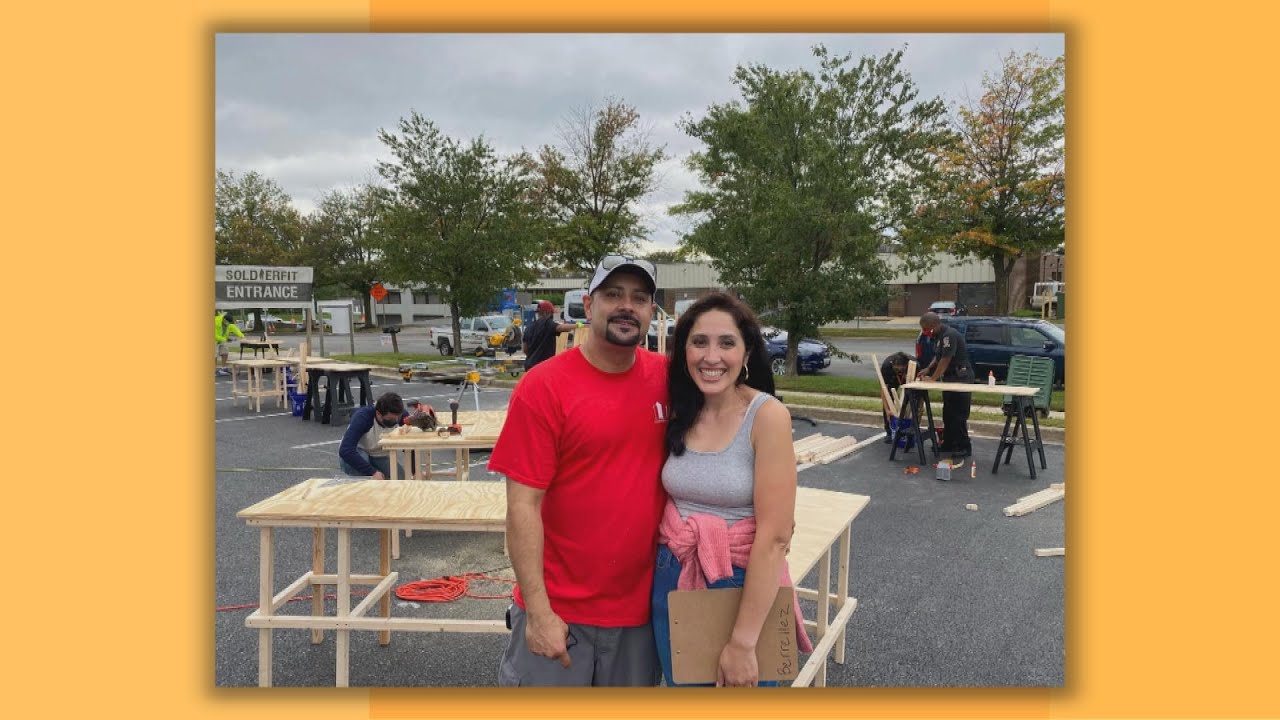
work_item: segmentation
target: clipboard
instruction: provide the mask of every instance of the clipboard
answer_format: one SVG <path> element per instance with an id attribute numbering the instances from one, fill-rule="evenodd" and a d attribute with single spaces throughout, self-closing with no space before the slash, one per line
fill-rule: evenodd
<path id="1" fill-rule="evenodd" d="M 673 680 L 678 683 L 715 683 L 721 653 L 730 638 L 742 596 L 742 589 L 718 589 L 714 590 L 673 591 L 668 594 Z M 794 587 L 780 587 L 768 614 L 756 648 L 760 681 L 795 679 L 799 670 L 799 651 L 795 626 Z"/>

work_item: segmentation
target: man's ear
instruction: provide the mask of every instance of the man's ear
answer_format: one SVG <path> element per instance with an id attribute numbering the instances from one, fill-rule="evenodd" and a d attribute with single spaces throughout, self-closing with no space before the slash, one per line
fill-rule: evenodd
<path id="1" fill-rule="evenodd" d="M 589 320 L 590 318 L 591 310 L 593 299 L 589 293 L 588 295 L 583 296 L 584 312 Z"/>

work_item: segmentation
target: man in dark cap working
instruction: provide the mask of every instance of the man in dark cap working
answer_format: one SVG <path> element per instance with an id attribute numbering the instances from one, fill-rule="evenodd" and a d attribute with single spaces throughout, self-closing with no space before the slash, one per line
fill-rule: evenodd
<path id="1" fill-rule="evenodd" d="M 921 380 L 966 383 L 973 383 L 974 372 L 967 353 L 967 349 L 963 335 L 954 328 L 944 324 L 936 313 L 928 312 L 921 317 L 920 326 L 931 333 L 933 340 L 934 358 L 920 375 Z M 971 394 L 966 392 L 943 392 L 943 441 L 940 450 L 945 453 L 951 453 L 956 459 L 971 456 L 972 448 L 967 426 L 971 407 Z"/>
<path id="2" fill-rule="evenodd" d="M 525 355 L 524 368 L 528 370 L 553 356 L 555 352 L 556 335 L 573 330 L 576 325 L 557 322 L 555 318 L 555 306 L 547 300 L 538 301 L 537 317 L 524 332 L 522 344 Z"/>

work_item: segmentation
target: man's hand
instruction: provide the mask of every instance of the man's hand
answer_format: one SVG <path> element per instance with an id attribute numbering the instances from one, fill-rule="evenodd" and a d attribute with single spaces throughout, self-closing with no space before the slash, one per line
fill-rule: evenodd
<path id="1" fill-rule="evenodd" d="M 567 646 L 569 627 L 556 613 L 549 613 L 536 615 L 528 614 L 525 632 L 527 646 L 533 654 L 557 660 L 568 670 L 571 666 L 571 660 Z"/>
<path id="2" fill-rule="evenodd" d="M 379 480 L 384 480 L 385 476 L 379 471 L 375 470 L 374 474 L 372 475 L 372 479 Z"/>

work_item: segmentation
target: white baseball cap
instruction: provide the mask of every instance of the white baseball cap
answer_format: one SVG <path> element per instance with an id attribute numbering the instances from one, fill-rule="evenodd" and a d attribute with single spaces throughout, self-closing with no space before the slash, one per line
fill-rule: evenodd
<path id="1" fill-rule="evenodd" d="M 626 255 L 612 254 L 604 257 L 597 266 L 588 289 L 588 294 L 593 293 L 614 271 L 624 268 L 634 268 L 639 271 L 647 281 L 650 294 L 656 293 L 656 268 L 650 261 Z"/>

